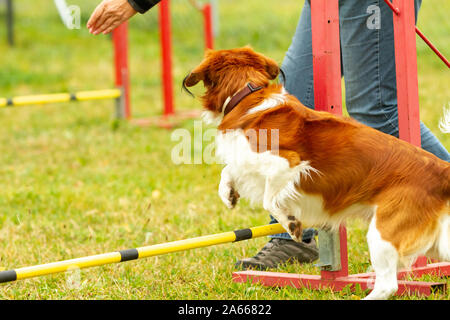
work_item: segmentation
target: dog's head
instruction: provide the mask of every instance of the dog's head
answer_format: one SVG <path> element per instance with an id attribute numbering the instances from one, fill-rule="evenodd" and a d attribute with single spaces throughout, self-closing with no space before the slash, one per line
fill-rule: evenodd
<path id="1" fill-rule="evenodd" d="M 202 81 L 206 89 L 206 93 L 202 97 L 204 108 L 216 115 L 221 114 L 223 105 L 227 98 L 231 96 L 241 89 L 249 82 L 251 82 L 258 86 L 266 86 L 269 82 L 277 77 L 280 71 L 277 63 L 273 60 L 261 54 L 256 52 L 251 47 L 246 47 L 228 50 L 206 50 L 204 60 L 187 75 L 183 82 L 183 88 L 191 87 Z"/>

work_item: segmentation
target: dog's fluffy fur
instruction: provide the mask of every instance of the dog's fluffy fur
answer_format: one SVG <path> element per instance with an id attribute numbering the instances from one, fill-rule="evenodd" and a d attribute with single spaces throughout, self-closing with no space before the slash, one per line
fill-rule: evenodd
<path id="1" fill-rule="evenodd" d="M 309 226 L 336 228 L 349 217 L 363 217 L 371 220 L 367 236 L 372 264 L 376 274 L 375 288 L 367 298 L 372 299 L 385 299 L 398 290 L 396 273 L 399 265 L 409 264 L 421 254 L 444 261 L 450 261 L 450 212 L 449 207 L 450 185 L 450 171 L 448 163 L 427 152 L 408 143 L 359 123 L 354 120 L 312 110 L 302 105 L 296 98 L 285 91 L 282 85 L 268 83 L 277 77 L 279 70 L 276 62 L 254 51 L 248 47 L 229 50 L 207 51 L 204 60 L 185 78 L 184 85 L 189 88 L 202 80 L 207 91 L 202 98 L 203 104 L 210 118 L 218 120 L 217 154 L 226 164 L 221 175 L 219 194 L 225 204 L 232 209 L 240 196 L 262 205 L 279 221 L 295 240 L 301 241 L 301 222 Z M 230 113 L 223 117 L 223 111 L 230 98 L 249 82 L 264 88 L 244 98 Z M 443 131 L 449 131 L 450 114 L 442 123 Z M 261 139 L 258 132 L 267 132 L 267 139 Z M 254 131 L 257 139 L 249 138 Z"/>

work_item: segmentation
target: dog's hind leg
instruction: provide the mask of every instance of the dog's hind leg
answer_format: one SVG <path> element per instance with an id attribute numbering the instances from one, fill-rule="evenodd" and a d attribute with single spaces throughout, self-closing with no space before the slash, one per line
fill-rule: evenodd
<path id="1" fill-rule="evenodd" d="M 374 288 L 370 294 L 364 299 L 369 300 L 383 300 L 388 298 L 398 290 L 397 271 L 399 255 L 395 247 L 390 243 L 382 239 L 380 233 L 376 227 L 376 216 L 374 215 L 370 224 L 367 236 L 371 262 L 376 275 L 376 278 Z"/>
<path id="2" fill-rule="evenodd" d="M 439 218 L 437 227 L 438 229 L 437 236 L 433 246 L 430 248 L 426 254 L 426 256 L 443 262 L 450 262 L 450 214 L 444 214 Z M 447 205 L 445 209 L 448 213 L 448 209 Z"/>
<path id="3" fill-rule="evenodd" d="M 298 210 L 294 215 L 289 206 L 289 202 L 293 200 L 297 201 L 301 196 L 297 187 L 300 183 L 301 178 L 311 178 L 311 173 L 319 173 L 316 169 L 310 166 L 309 161 L 301 161 L 297 152 L 281 149 L 279 152 L 279 157 L 273 157 L 274 160 L 271 164 L 266 173 L 264 197 L 263 202 L 263 207 L 270 212 L 275 219 L 280 223 L 291 236 L 294 241 L 302 242 L 302 232 L 301 215 Z"/>

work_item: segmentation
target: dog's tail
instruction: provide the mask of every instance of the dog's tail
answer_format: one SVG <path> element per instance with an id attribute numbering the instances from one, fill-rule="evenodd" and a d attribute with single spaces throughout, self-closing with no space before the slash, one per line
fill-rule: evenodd
<path id="1" fill-rule="evenodd" d="M 443 115 L 440 120 L 439 125 L 441 132 L 446 133 L 450 133 L 450 102 L 449 104 L 446 108 L 444 105 L 443 111 Z"/>
<path id="2" fill-rule="evenodd" d="M 440 120 L 439 125 L 439 129 L 440 129 L 442 133 L 450 133 L 450 104 L 449 102 L 448 106 L 444 106 L 443 110 L 443 114 Z M 449 198 L 450 198 L 450 166 L 444 170 L 442 178 L 444 179 L 444 195 Z"/>
<path id="3" fill-rule="evenodd" d="M 447 213 L 442 215 L 439 220 L 437 236 L 433 247 L 435 248 L 433 256 L 439 260 L 443 262 L 450 262 L 450 215 L 448 211 L 448 205 L 447 207 Z"/>

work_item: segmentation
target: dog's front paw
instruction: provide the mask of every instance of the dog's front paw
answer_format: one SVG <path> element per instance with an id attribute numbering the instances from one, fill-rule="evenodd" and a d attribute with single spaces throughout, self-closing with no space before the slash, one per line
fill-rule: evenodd
<path id="1" fill-rule="evenodd" d="M 301 222 L 297 220 L 294 216 L 288 216 L 289 223 L 288 226 L 290 232 L 289 232 L 291 236 L 294 240 L 298 242 L 302 242 L 302 237 L 303 231 Z"/>
<path id="2" fill-rule="evenodd" d="M 234 208 L 238 201 L 240 196 L 238 192 L 232 187 L 228 184 L 220 184 L 219 187 L 219 195 L 225 205 L 230 209 Z"/>

